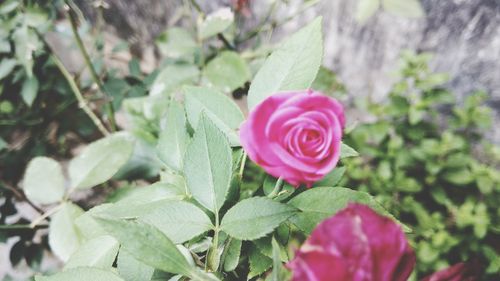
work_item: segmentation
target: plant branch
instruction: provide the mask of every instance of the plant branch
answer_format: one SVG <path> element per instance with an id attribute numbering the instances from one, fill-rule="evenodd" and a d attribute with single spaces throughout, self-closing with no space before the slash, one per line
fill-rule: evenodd
<path id="1" fill-rule="evenodd" d="M 218 33 L 217 36 L 218 39 L 222 41 L 224 45 L 227 49 L 235 51 L 234 50 L 236 49 L 235 46 L 232 45 L 222 33 Z"/>
<path id="2" fill-rule="evenodd" d="M 195 1 L 197 0 L 190 0 L 191 5 L 195 8 L 197 12 L 203 15 L 204 14 L 202 8 L 201 10 L 201 6 Z"/>
<path id="3" fill-rule="evenodd" d="M 60 210 L 64 205 L 65 204 L 60 204 L 55 207 L 42 214 L 41 216 L 33 220 L 30 224 L 30 228 L 34 228 L 42 222 L 53 214 Z"/>
<path id="4" fill-rule="evenodd" d="M 82 94 L 72 76 L 57 56 L 56 56 L 53 51 L 51 56 L 57 66 L 67 81 L 75 96 L 78 101 L 79 106 L 89 117 L 104 136 L 108 136 L 110 133 L 105 127 L 102 122 L 95 113 L 91 110 Z"/>
<path id="5" fill-rule="evenodd" d="M 36 227 L 31 227 L 31 225 L 25 224 L 11 224 L 9 225 L 0 225 L 0 230 L 7 230 L 26 229 L 44 229 L 49 227 L 49 225 L 47 224 L 41 224 L 34 226 Z"/>
<path id="6" fill-rule="evenodd" d="M 241 161 L 240 168 L 238 173 L 238 177 L 240 181 L 241 183 L 243 179 L 243 175 L 246 162 L 247 158 L 247 153 L 245 152 L 243 152 L 242 160 Z"/>
<path id="7" fill-rule="evenodd" d="M 1 184 L 0 186 L 7 190 L 11 191 L 13 193 L 17 200 L 26 202 L 27 203 L 36 211 L 40 214 L 44 214 L 44 210 L 39 207 L 30 200 L 28 199 L 24 193 L 13 186 L 10 185 L 5 182 L 1 182 Z"/>
<path id="8" fill-rule="evenodd" d="M 111 130 L 114 131 L 116 130 L 116 123 L 114 115 L 114 109 L 112 103 L 112 98 L 105 88 L 91 61 L 89 54 L 78 32 L 78 22 L 76 9 L 75 5 L 71 3 L 67 0 L 66 2 L 68 7 L 67 12 L 70 21 L 72 32 L 75 38 L 78 47 L 84 59 L 86 66 L 89 68 L 91 76 L 93 80 L 97 85 L 100 91 L 105 95 L 108 100 L 105 105 L 105 109 L 107 113 L 110 122 Z"/>

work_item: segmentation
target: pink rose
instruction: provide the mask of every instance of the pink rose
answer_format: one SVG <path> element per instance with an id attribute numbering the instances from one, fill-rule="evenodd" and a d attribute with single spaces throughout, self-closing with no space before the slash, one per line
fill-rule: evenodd
<path id="1" fill-rule="evenodd" d="M 315 182 L 320 180 L 336 166 L 339 159 L 342 134 L 345 119 L 342 105 L 335 99 L 311 90 L 295 92 L 285 92 L 272 95 L 256 106 L 247 119 L 242 125 L 240 131 L 240 138 L 243 147 L 248 154 L 249 158 L 259 165 L 268 173 L 275 177 L 280 177 L 294 186 L 304 184 L 309 187 Z"/>
<path id="2" fill-rule="evenodd" d="M 437 272 L 423 279 L 422 281 L 474 281 L 478 280 L 478 274 L 477 265 L 469 263 L 458 263 L 453 266 Z"/>
<path id="3" fill-rule="evenodd" d="M 293 281 L 406 281 L 413 269 L 415 262 L 415 256 L 404 235 L 399 225 L 387 217 L 381 216 L 365 205 L 350 203 L 348 207 L 340 211 L 334 216 L 319 224 L 297 253 L 295 258 L 287 265 L 293 272 Z"/>

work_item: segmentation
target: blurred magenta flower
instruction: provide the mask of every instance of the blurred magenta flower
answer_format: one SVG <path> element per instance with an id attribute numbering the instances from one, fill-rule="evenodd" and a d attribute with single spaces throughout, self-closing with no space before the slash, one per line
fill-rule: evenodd
<path id="1" fill-rule="evenodd" d="M 235 11 L 241 14 L 246 17 L 250 17 L 251 15 L 251 11 L 249 5 L 250 0 L 231 0 L 231 3 L 234 10 Z"/>
<path id="2" fill-rule="evenodd" d="M 339 159 L 342 131 L 345 121 L 343 106 L 335 99 L 311 90 L 304 91 L 278 93 L 269 97 L 255 107 L 249 115 L 247 121 L 242 124 L 240 131 L 240 138 L 242 146 L 248 154 L 249 158 L 258 164 L 268 173 L 276 177 L 280 177 L 294 186 L 304 184 L 309 187 L 315 182 L 321 179 L 337 165 Z"/>
<path id="3" fill-rule="evenodd" d="M 422 281 L 474 281 L 478 280 L 478 273 L 477 266 L 471 263 L 459 263 L 443 270 L 437 272 L 423 279 Z"/>
<path id="4" fill-rule="evenodd" d="M 359 204 L 349 204 L 346 208 L 340 211 L 335 215 L 319 224 L 297 253 L 295 259 L 288 264 L 293 273 L 293 281 L 406 281 L 414 268 L 415 262 L 415 256 L 405 237 L 399 225 L 389 218 L 378 214 L 367 206 Z"/>

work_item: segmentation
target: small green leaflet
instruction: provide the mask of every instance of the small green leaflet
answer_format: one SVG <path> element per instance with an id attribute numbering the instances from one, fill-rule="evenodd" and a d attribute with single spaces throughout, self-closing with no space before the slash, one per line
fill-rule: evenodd
<path id="1" fill-rule="evenodd" d="M 50 158 L 44 157 L 34 157 L 29 163 L 24 178 L 24 184 L 23 186 L 24 192 L 29 199 L 38 204 L 51 204 L 62 200 L 65 192 L 64 179 L 62 168 L 58 162 Z"/>
<path id="2" fill-rule="evenodd" d="M 151 87 L 150 91 L 149 96 L 162 98 L 170 96 L 174 92 L 179 89 L 182 85 L 189 84 L 194 82 L 198 79 L 199 75 L 199 70 L 197 66 L 192 64 L 183 64 L 178 63 L 174 64 L 169 64 L 164 67 L 155 79 Z"/>
<path id="3" fill-rule="evenodd" d="M 9 75 L 17 64 L 17 60 L 16 59 L 12 59 L 4 58 L 0 63 L 0 80 L 1 80 Z"/>
<path id="4" fill-rule="evenodd" d="M 357 21 L 363 24 L 364 23 L 372 16 L 373 16 L 380 6 L 380 0 L 358 0 L 355 17 Z"/>
<path id="5" fill-rule="evenodd" d="M 134 144 L 125 134 L 117 133 L 89 144 L 78 156 L 71 160 L 68 169 L 72 187 L 78 189 L 87 189 L 102 183 L 110 179 L 127 161 L 133 152 Z"/>
<path id="6" fill-rule="evenodd" d="M 277 202 L 266 197 L 253 197 L 239 202 L 226 213 L 222 220 L 221 229 L 232 237 L 243 240 L 253 240 L 262 237 L 275 229 L 281 223 L 290 217 L 295 213 L 296 209 L 288 205 Z"/>
<path id="7" fill-rule="evenodd" d="M 310 233 L 316 226 L 321 221 L 333 215 L 342 209 L 346 207 L 349 202 L 354 202 L 368 205 L 376 211 L 384 215 L 388 215 L 387 211 L 371 196 L 367 193 L 353 190 L 348 188 L 338 187 L 315 187 L 304 192 L 291 199 L 288 204 L 301 210 L 302 212 L 298 213 L 289 220 L 306 233 Z"/>
<path id="8" fill-rule="evenodd" d="M 345 167 L 335 167 L 331 172 L 326 175 L 323 179 L 313 184 L 314 187 L 325 186 L 336 186 L 340 181 L 345 173 L 346 169 Z"/>
<path id="9" fill-rule="evenodd" d="M 158 153 L 158 157 L 170 168 L 176 171 L 182 171 L 183 167 L 183 159 L 189 137 L 186 125 L 186 117 L 183 109 L 179 103 L 173 100 L 170 103 L 167 114 L 166 123 L 166 128 L 160 134 L 157 147 Z"/>
<path id="10" fill-rule="evenodd" d="M 251 79 L 251 72 L 246 62 L 237 52 L 225 51 L 220 53 L 217 57 L 208 62 L 203 71 L 203 76 L 207 78 L 210 84 L 225 93 L 229 93 L 238 88 L 244 86 L 245 83 Z"/>
<path id="11" fill-rule="evenodd" d="M 209 218 L 201 209 L 190 203 L 181 201 L 164 200 L 152 211 L 140 216 L 140 220 L 147 222 L 156 227 L 161 231 L 175 243 L 179 244 L 191 239 L 213 228 L 212 224 Z"/>
<path id="12" fill-rule="evenodd" d="M 175 58 L 188 57 L 193 55 L 197 50 L 199 48 L 189 31 L 183 28 L 176 27 L 172 27 L 163 32 L 156 40 L 156 44 L 160 52 L 163 56 Z"/>
<path id="13" fill-rule="evenodd" d="M 39 87 L 39 83 L 37 78 L 34 76 L 30 77 L 29 77 L 23 82 L 21 90 L 21 96 L 24 102 L 25 102 L 30 108 L 33 103 L 37 95 Z"/>
<path id="14" fill-rule="evenodd" d="M 67 270 L 48 277 L 44 276 L 35 276 L 35 281 L 124 281 L 123 279 L 111 271 L 90 267 L 79 267 Z"/>
<path id="15" fill-rule="evenodd" d="M 317 18 L 293 35 L 287 40 L 267 58 L 264 64 L 258 72 L 251 83 L 248 95 L 248 105 L 250 110 L 269 96 L 279 91 L 296 90 L 301 90 L 310 87 L 316 76 L 321 64 L 323 53 L 323 47 L 321 27 L 321 18 Z"/>
<path id="16" fill-rule="evenodd" d="M 239 146 L 239 137 L 236 131 L 244 120 L 244 115 L 236 104 L 228 97 L 212 88 L 186 86 L 184 87 L 185 97 L 185 104 L 188 120 L 192 127 L 196 129 L 202 113 L 203 111 L 226 136 L 232 146 Z"/>
<path id="17" fill-rule="evenodd" d="M 81 234 L 77 227 L 73 224 L 76 218 L 83 214 L 83 210 L 77 206 L 71 203 L 65 203 L 61 207 L 51 218 L 49 229 L 49 245 L 54 254 L 64 261 L 67 261 L 72 254 L 80 247 L 83 239 Z"/>
<path id="18" fill-rule="evenodd" d="M 121 249 L 118 255 L 117 262 L 118 271 L 121 276 L 127 281 L 150 281 L 154 273 L 154 268 L 147 265 L 141 262 L 136 259 L 129 253 L 125 250 Z"/>
<path id="19" fill-rule="evenodd" d="M 90 266 L 105 269 L 111 269 L 112 266 L 118 252 L 119 244 L 117 240 L 112 237 L 107 235 L 103 235 L 92 239 L 86 242 L 78 248 L 78 250 L 70 257 L 68 261 L 65 265 L 64 270 L 71 268 Z"/>
<path id="20" fill-rule="evenodd" d="M 148 224 L 134 220 L 122 220 L 100 217 L 96 217 L 97 221 L 102 225 L 107 232 L 118 240 L 123 248 L 138 260 L 143 262 L 148 265 L 163 270 L 167 272 L 189 276 L 193 269 L 177 248 L 174 243 L 156 228 Z"/>
<path id="21" fill-rule="evenodd" d="M 199 39 L 205 39 L 212 36 L 216 35 L 226 30 L 233 23 L 234 19 L 234 15 L 230 8 L 222 8 L 208 15 L 204 21 L 200 24 L 199 29 Z"/>
<path id="22" fill-rule="evenodd" d="M 359 153 L 351 147 L 349 146 L 344 143 L 342 143 L 341 146 L 341 150 L 340 159 L 351 157 L 355 157 L 359 155 Z"/>
<path id="23" fill-rule="evenodd" d="M 206 115 L 202 114 L 196 131 L 192 141 L 187 150 L 185 157 L 184 173 L 186 177 L 187 185 L 194 198 L 202 205 L 214 213 L 218 212 L 224 203 L 229 189 L 232 172 L 232 152 L 226 137 Z"/>

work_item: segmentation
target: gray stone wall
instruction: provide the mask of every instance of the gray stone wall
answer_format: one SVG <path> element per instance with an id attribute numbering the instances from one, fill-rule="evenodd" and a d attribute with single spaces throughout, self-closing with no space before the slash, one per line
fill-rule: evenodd
<path id="1" fill-rule="evenodd" d="M 450 73 L 451 80 L 447 85 L 457 96 L 460 101 L 474 90 L 486 90 L 490 95 L 489 104 L 495 111 L 500 122 L 500 0 L 421 0 L 427 16 L 419 19 L 410 19 L 396 16 L 380 10 L 364 24 L 359 24 L 354 18 L 357 0 L 323 0 L 315 7 L 296 17 L 273 34 L 273 40 L 277 40 L 289 34 L 319 14 L 324 18 L 325 49 L 324 64 L 337 72 L 352 96 L 369 95 L 382 99 L 395 79 L 394 73 L 397 69 L 399 54 L 405 49 L 430 52 L 435 54 L 431 67 L 436 71 Z M 183 1 L 161 0 L 107 0 L 111 8 L 105 12 L 105 20 L 116 29 L 119 35 L 144 47 L 152 42 L 156 35 L 161 32 L 182 5 Z M 250 0 L 253 15 L 245 22 L 245 28 L 252 28 L 266 13 L 273 1 L 269 0 Z M 229 5 L 230 0 L 198 0 L 203 9 L 208 12 L 224 5 Z M 277 14 L 282 18 L 294 13 L 301 1 L 291 0 L 289 5 L 278 10 Z M 500 127 L 494 134 L 494 138 L 500 143 Z"/>

